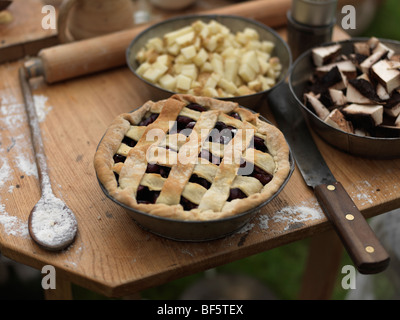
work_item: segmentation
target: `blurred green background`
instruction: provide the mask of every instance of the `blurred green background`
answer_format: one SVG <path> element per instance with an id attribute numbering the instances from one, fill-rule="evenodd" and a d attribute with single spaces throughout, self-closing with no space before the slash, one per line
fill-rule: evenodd
<path id="1" fill-rule="evenodd" d="M 372 22 L 368 28 L 363 32 L 363 35 L 368 36 L 373 36 L 390 39 L 400 40 L 400 29 L 399 25 L 400 19 L 400 1 L 396 0 L 387 0 L 383 1 L 381 7 L 376 12 L 376 14 Z"/>
<path id="2" fill-rule="evenodd" d="M 263 286 L 267 287 L 273 298 L 282 299 L 297 299 L 307 256 L 309 240 L 306 239 L 234 262 L 217 268 L 207 272 L 203 272 L 171 282 L 165 285 L 143 291 L 142 298 L 147 299 L 179 299 L 184 292 L 192 285 L 215 274 L 236 274 L 249 276 Z M 14 266 L 2 258 L 0 262 L 3 266 L 0 272 L 6 270 L 8 274 L 8 279 L 0 281 L 0 299 L 42 299 L 43 295 L 41 287 L 41 274 L 37 273 L 27 279 L 21 276 Z M 367 28 L 356 35 L 361 36 L 372 36 L 400 40 L 400 30 L 399 26 L 400 16 L 400 1 L 395 0 L 382 1 L 381 5 L 376 11 L 373 19 Z M 105 299 L 107 298 L 77 286 L 73 286 L 74 299 Z M 345 299 L 347 292 L 340 285 L 341 280 L 339 276 L 332 299 Z M 352 264 L 346 253 L 343 256 L 342 265 Z M 358 20 L 363 18 L 357 16 Z"/>

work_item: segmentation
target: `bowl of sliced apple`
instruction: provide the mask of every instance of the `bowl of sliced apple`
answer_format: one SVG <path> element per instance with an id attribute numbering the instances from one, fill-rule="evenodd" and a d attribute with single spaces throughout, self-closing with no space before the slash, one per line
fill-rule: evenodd
<path id="1" fill-rule="evenodd" d="M 230 15 L 185 15 L 162 21 L 151 26 L 135 37 L 126 52 L 127 65 L 135 76 L 139 78 L 144 85 L 152 99 L 165 99 L 176 93 L 184 93 L 199 96 L 204 96 L 237 102 L 241 105 L 253 109 L 257 107 L 259 102 L 287 78 L 292 60 L 291 52 L 286 42 L 274 30 L 263 24 L 252 19 Z"/>

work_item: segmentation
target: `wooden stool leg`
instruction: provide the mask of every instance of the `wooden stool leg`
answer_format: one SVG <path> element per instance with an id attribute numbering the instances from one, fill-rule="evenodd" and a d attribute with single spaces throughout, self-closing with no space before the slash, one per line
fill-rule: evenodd
<path id="1" fill-rule="evenodd" d="M 304 272 L 302 284 L 300 291 L 299 299 L 306 300 L 322 300 L 331 299 L 334 285 L 338 275 L 341 260 L 343 252 L 343 246 L 337 234 L 333 231 L 329 231 L 313 237 L 312 236 L 309 250 L 309 254 L 305 272 Z"/>
<path id="2" fill-rule="evenodd" d="M 56 289 L 45 289 L 44 291 L 44 295 L 46 300 L 72 300 L 73 298 L 72 291 L 71 282 L 57 275 L 56 280 Z"/>

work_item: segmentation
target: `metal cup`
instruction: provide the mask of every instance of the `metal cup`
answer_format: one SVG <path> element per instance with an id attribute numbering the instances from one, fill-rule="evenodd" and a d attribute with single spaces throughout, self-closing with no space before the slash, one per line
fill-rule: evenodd
<path id="1" fill-rule="evenodd" d="M 305 25 L 318 27 L 331 25 L 334 20 L 336 15 L 337 5 L 338 0 L 293 0 L 292 3 L 291 13 L 294 20 Z"/>
<path id="2" fill-rule="evenodd" d="M 291 10 L 287 13 L 288 27 L 288 43 L 291 49 L 293 58 L 294 60 L 307 50 L 320 44 L 331 41 L 332 37 L 333 28 L 336 22 L 336 18 L 337 0 L 293 0 Z"/>

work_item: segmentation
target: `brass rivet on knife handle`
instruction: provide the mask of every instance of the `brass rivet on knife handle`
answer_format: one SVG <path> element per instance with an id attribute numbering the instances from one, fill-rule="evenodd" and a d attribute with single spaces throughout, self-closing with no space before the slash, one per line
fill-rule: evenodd
<path id="1" fill-rule="evenodd" d="M 319 185 L 315 187 L 315 194 L 321 206 L 328 218 L 333 224 L 356 268 L 360 273 L 367 274 L 371 274 L 381 272 L 388 266 L 390 259 L 388 254 L 365 219 L 343 187 L 339 182 L 335 182 L 328 185 Z"/>
<path id="2" fill-rule="evenodd" d="M 374 247 L 370 246 L 368 246 L 365 248 L 366 252 L 371 253 L 375 252 L 375 251 Z"/>

